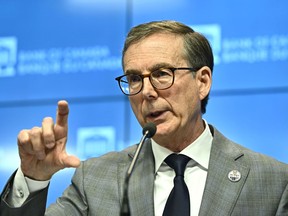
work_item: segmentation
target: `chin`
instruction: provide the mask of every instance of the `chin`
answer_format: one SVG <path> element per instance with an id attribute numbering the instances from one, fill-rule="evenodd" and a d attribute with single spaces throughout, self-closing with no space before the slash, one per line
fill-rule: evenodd
<path id="1" fill-rule="evenodd" d="M 158 125 L 156 123 L 157 127 L 157 130 L 156 135 L 159 136 L 165 136 L 163 135 L 167 136 L 170 132 L 171 134 L 171 127 L 168 127 L 162 124 Z"/>

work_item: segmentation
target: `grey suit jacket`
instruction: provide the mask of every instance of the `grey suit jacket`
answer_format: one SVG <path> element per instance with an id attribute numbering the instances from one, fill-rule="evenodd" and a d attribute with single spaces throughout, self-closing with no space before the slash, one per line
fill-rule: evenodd
<path id="1" fill-rule="evenodd" d="M 229 140 L 214 128 L 210 127 L 214 135 L 212 146 L 207 179 L 199 215 L 202 216 L 226 216 L 230 215 L 257 216 L 288 215 L 288 165 L 279 162 L 269 157 L 251 151 Z M 122 200 L 124 179 L 134 153 L 137 146 L 132 146 L 121 152 L 115 152 L 109 153 L 99 158 L 92 158 L 82 163 L 73 176 L 72 183 L 58 200 L 48 208 L 45 214 L 50 216 L 75 215 L 96 215 L 98 216 L 119 215 Z M 150 140 L 148 140 L 143 147 L 133 173 L 130 180 L 129 189 L 129 201 L 131 208 L 131 215 L 140 216 L 150 216 L 154 215 L 153 187 L 154 183 L 154 160 Z M 9 188 L 9 182 L 1 197 L 1 213 L 6 212 L 2 215 L 44 215 L 42 206 L 42 213 L 38 207 L 42 205 L 45 200 L 47 189 L 40 192 L 32 197 L 24 204 L 22 208 L 16 209 L 10 208 L 4 200 L 4 196 Z M 241 173 L 241 177 L 239 181 L 234 182 L 228 179 L 228 173 L 233 170 L 236 170 Z"/>

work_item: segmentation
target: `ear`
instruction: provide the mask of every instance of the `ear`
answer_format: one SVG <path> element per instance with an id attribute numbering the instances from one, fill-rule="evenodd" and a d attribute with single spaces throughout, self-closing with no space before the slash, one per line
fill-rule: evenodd
<path id="1" fill-rule="evenodd" d="M 206 66 L 203 67 L 197 71 L 196 76 L 197 83 L 199 92 L 199 96 L 200 100 L 204 99 L 209 93 L 212 85 L 212 73 L 210 68 Z"/>

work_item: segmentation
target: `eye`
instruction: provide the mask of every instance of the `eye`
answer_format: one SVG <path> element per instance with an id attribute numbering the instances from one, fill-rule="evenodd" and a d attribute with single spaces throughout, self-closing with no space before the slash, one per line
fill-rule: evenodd
<path id="1" fill-rule="evenodd" d="M 137 83 L 141 82 L 141 77 L 139 75 L 133 74 L 129 74 L 131 75 L 127 75 L 127 80 L 129 84 L 133 83 Z"/>
<path id="2" fill-rule="evenodd" d="M 168 78 L 172 76 L 173 76 L 172 71 L 169 69 L 161 69 L 157 70 L 152 73 L 152 77 L 157 79 Z"/>

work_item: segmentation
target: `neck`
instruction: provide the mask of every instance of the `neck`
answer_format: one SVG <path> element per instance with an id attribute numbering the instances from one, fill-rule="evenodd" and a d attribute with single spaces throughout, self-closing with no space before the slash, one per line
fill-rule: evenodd
<path id="1" fill-rule="evenodd" d="M 203 132 L 205 128 L 205 124 L 203 120 L 201 118 L 201 123 L 199 123 L 197 127 L 196 125 L 192 128 L 190 127 L 186 130 L 181 130 L 169 135 L 170 136 L 159 137 L 155 136 L 154 138 L 157 143 L 173 152 L 180 152 L 196 140 Z"/>

